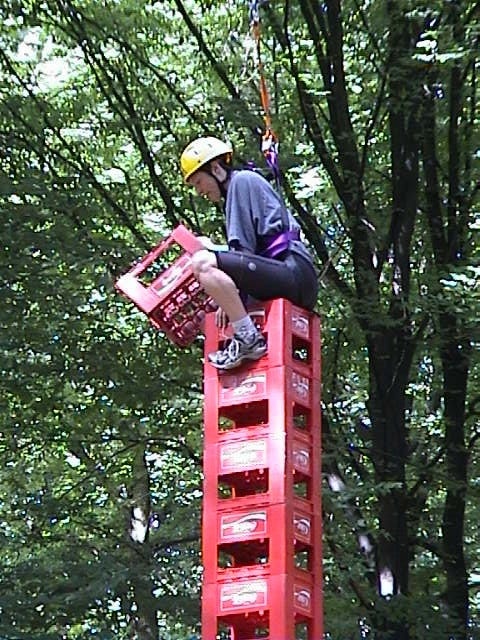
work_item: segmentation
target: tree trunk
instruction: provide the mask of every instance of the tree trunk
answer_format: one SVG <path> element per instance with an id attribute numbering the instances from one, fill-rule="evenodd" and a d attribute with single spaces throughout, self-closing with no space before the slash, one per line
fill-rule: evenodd
<path id="1" fill-rule="evenodd" d="M 468 636 L 469 600 L 468 587 L 468 577 L 464 551 L 464 530 L 468 467 L 468 456 L 465 440 L 465 411 L 471 347 L 470 341 L 462 328 L 462 321 L 444 301 L 440 278 L 453 267 L 465 260 L 467 253 L 464 249 L 465 221 L 460 208 L 465 198 L 460 196 L 461 188 L 459 150 L 459 132 L 461 112 L 461 100 L 464 75 L 456 63 L 451 70 L 450 86 L 448 151 L 448 197 L 444 199 L 438 172 L 438 165 L 436 132 L 435 75 L 430 80 L 431 87 L 423 101 L 422 110 L 422 149 L 426 188 L 426 210 L 433 252 L 433 258 L 437 271 L 437 280 L 433 287 L 441 302 L 438 317 L 440 341 L 440 356 L 442 364 L 445 429 L 446 473 L 446 493 L 442 525 L 442 557 L 446 578 L 445 600 L 448 613 L 446 620 L 446 635 L 454 640 L 465 640 Z M 459 19 L 458 13 L 454 13 L 454 22 Z"/>
<path id="2" fill-rule="evenodd" d="M 149 539 L 150 497 L 150 481 L 145 459 L 145 452 L 143 442 L 137 446 L 132 472 L 132 499 L 129 534 L 131 539 L 132 551 L 130 559 L 131 569 L 131 579 L 134 592 L 134 599 L 136 606 L 136 613 L 132 625 L 133 637 L 139 640 L 156 640 L 158 636 L 158 627 L 157 614 L 158 602 L 153 594 L 154 584 L 150 574 L 152 570 L 151 562 L 152 558 Z"/>
<path id="3" fill-rule="evenodd" d="M 391 358 L 394 347 L 392 336 L 379 335 L 370 339 L 370 381 L 369 412 L 372 422 L 372 459 L 374 463 L 377 483 L 379 530 L 377 538 L 377 589 L 384 602 L 377 605 L 374 620 L 378 640 L 409 640 L 408 625 L 395 615 L 396 596 L 408 593 L 409 559 L 405 476 L 406 448 L 405 405 L 405 386 L 410 366 L 408 362 L 400 363 Z"/>
<path id="4" fill-rule="evenodd" d="M 441 356 L 443 369 L 444 389 L 445 440 L 447 487 L 442 526 L 443 542 L 443 559 L 447 582 L 445 597 L 449 612 L 448 621 L 448 636 L 456 640 L 466 640 L 468 624 L 468 582 L 464 551 L 464 530 L 467 481 L 468 455 L 465 442 L 465 407 L 469 367 L 470 347 L 468 341 L 459 337 L 456 319 L 446 313 L 440 319 L 442 339 Z"/>

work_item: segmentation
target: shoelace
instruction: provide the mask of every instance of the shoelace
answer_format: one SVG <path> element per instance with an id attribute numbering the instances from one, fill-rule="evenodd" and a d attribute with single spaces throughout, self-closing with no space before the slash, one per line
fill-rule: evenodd
<path id="1" fill-rule="evenodd" d="M 237 338 L 233 337 L 227 346 L 220 355 L 220 357 L 217 361 L 219 360 L 223 362 L 229 357 L 230 359 L 235 360 L 238 356 L 240 348 L 240 343 Z"/>

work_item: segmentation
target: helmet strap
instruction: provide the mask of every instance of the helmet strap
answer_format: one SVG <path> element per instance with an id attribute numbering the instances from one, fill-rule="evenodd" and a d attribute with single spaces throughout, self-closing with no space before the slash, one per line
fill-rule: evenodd
<path id="1" fill-rule="evenodd" d="M 219 163 L 226 173 L 227 174 L 224 180 L 220 181 L 216 175 L 213 172 L 211 168 L 211 163 L 208 164 L 208 167 L 205 172 L 212 176 L 216 182 L 219 188 L 221 194 L 224 199 L 226 198 L 227 190 L 227 185 L 230 178 L 230 175 L 232 171 L 232 167 L 226 163 L 221 160 L 220 159 Z"/>

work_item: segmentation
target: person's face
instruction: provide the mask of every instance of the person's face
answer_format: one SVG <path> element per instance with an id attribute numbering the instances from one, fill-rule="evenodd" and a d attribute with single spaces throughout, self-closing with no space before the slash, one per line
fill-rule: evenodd
<path id="1" fill-rule="evenodd" d="M 217 203 L 221 200 L 222 196 L 219 186 L 215 178 L 209 173 L 202 170 L 197 170 L 188 180 L 188 184 L 194 187 L 199 196 L 205 197 L 212 202 Z"/>

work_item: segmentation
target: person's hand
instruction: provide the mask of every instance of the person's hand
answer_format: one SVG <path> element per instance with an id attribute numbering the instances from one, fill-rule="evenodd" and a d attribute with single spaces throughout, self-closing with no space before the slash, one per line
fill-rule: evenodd
<path id="1" fill-rule="evenodd" d="M 216 312 L 215 322 L 217 327 L 224 329 L 227 327 L 228 323 L 229 322 L 228 317 L 224 310 L 220 307 L 219 307 Z"/>

